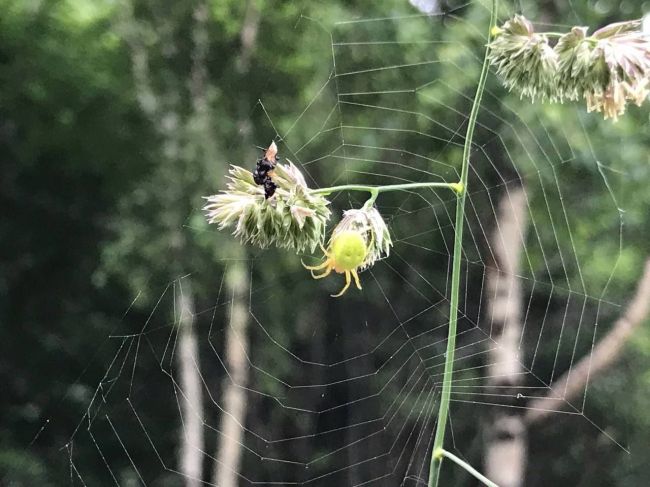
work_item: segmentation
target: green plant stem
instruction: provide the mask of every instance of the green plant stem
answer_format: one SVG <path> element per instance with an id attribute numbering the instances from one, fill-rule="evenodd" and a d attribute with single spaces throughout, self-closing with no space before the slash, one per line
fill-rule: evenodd
<path id="1" fill-rule="evenodd" d="M 460 288 L 463 228 L 464 222 L 468 175 L 472 141 L 489 69 L 489 44 L 485 52 L 483 65 L 470 114 L 464 145 L 460 184 L 463 191 L 458 192 L 456 210 L 454 246 L 448 336 L 442 387 L 438 418 L 430 466 L 429 479 L 429 487 L 437 487 L 438 485 L 443 456 L 433 454 L 443 449 L 444 440 L 449 411 L 453 374 Z M 488 32 L 491 33 L 496 24 L 497 10 L 497 0 L 492 0 L 492 7 L 490 23 Z"/>
<path id="2" fill-rule="evenodd" d="M 445 457 L 451 460 L 464 469 L 473 476 L 485 485 L 489 487 L 498 487 L 498 485 L 491 481 L 486 477 L 479 472 L 469 464 L 455 455 L 443 449 L 439 449 L 434 455 L 440 457 L 440 458 Z"/>
<path id="3" fill-rule="evenodd" d="M 328 195 L 334 192 L 345 191 L 363 191 L 368 192 L 376 198 L 376 195 L 383 192 L 418 189 L 423 188 L 448 188 L 458 192 L 458 183 L 430 182 L 423 182 L 421 183 L 410 183 L 390 185 L 381 186 L 365 185 L 358 185 L 352 184 L 314 189 L 309 192 L 312 194 L 321 194 Z"/>
<path id="4" fill-rule="evenodd" d="M 362 191 L 370 193 L 370 198 L 364 204 L 364 208 L 368 208 L 373 206 L 379 194 L 383 192 L 411 190 L 425 188 L 448 188 L 458 193 L 462 192 L 463 187 L 461 183 L 425 182 L 419 183 L 410 183 L 380 186 L 370 185 L 360 185 L 352 184 L 322 188 L 311 190 L 311 194 L 323 194 L 328 195 L 334 192 L 345 191 Z"/>

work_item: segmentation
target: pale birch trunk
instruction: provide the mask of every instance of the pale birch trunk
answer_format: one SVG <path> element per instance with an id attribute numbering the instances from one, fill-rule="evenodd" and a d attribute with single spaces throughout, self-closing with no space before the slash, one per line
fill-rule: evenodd
<path id="1" fill-rule="evenodd" d="M 142 38 L 142 28 L 135 18 L 131 1 L 125 1 L 122 5 L 119 29 L 130 47 L 132 67 L 137 98 L 141 108 L 162 138 L 162 152 L 166 159 L 165 163 L 176 168 L 181 157 L 182 135 L 190 131 L 192 125 L 198 125 L 207 133 L 208 125 L 208 112 L 205 86 L 206 80 L 205 57 L 208 43 L 206 22 L 208 18 L 207 4 L 199 3 L 194 12 L 195 22 L 193 64 L 189 81 L 193 110 L 188 120 L 183 120 L 179 106 L 182 94 L 173 90 L 155 91 L 150 70 L 150 48 Z M 178 319 L 178 340 L 176 357 L 180 380 L 179 404 L 181 417 L 181 426 L 179 430 L 179 471 L 184 477 L 186 487 L 198 487 L 202 482 L 204 440 L 202 382 L 199 367 L 198 342 L 195 329 L 194 297 L 190 277 L 178 281 L 175 297 L 175 306 Z M 175 256 L 173 265 L 179 274 L 183 269 L 183 261 L 187 250 L 184 236 L 181 232 L 181 220 L 177 228 L 170 233 L 170 246 Z M 202 153 L 206 157 L 210 138 L 196 137 L 186 142 L 193 145 L 196 153 Z M 163 41 L 161 49 L 174 49 L 174 40 L 163 33 L 172 31 L 164 28 L 158 33 Z M 174 178 L 173 171 L 166 173 L 164 165 L 160 165 L 161 177 Z"/>
<path id="2" fill-rule="evenodd" d="M 638 283 L 635 295 L 628 305 L 624 313 L 615 323 L 609 331 L 593 347 L 591 353 L 583 357 L 555 382 L 545 397 L 536 399 L 530 402 L 525 417 L 526 422 L 530 425 L 542 421 L 555 411 L 565 408 L 578 398 L 579 404 L 569 407 L 575 411 L 583 411 L 588 381 L 606 369 L 618 358 L 628 340 L 637 328 L 647 320 L 650 313 L 650 258 L 645 263 L 644 271 Z"/>
<path id="3" fill-rule="evenodd" d="M 579 398 L 580 404 L 572 406 L 573 410 L 581 410 L 584 406 L 584 401 L 589 380 L 605 370 L 619 357 L 625 345 L 634 332 L 650 316 L 650 259 L 648 259 L 633 298 L 623 314 L 604 337 L 597 342 L 590 353 L 582 358 L 555 382 L 545 397 L 529 402 L 523 416 L 519 408 L 495 407 L 485 428 L 485 475 L 501 487 L 519 487 L 524 486 L 527 451 L 527 428 L 549 417 L 553 411 L 559 410 Z M 491 336 L 496 347 L 490 354 L 488 377 L 490 385 L 495 386 L 494 392 L 506 396 L 511 386 L 514 397 L 523 370 L 519 347 L 521 327 L 522 293 L 519 277 L 519 264 L 525 239 L 526 227 L 526 197 L 522 187 L 505 193 L 500 202 L 497 218 L 497 224 L 490 243 L 496 262 L 496 268 L 487 268 L 487 293 L 489 314 L 491 321 Z"/>
<path id="4" fill-rule="evenodd" d="M 234 261 L 229 267 L 227 273 L 227 289 L 232 297 L 232 302 L 229 325 L 224 332 L 224 345 L 225 361 L 228 375 L 223 385 L 222 400 L 223 411 L 221 419 L 212 482 L 219 487 L 236 487 L 238 484 L 247 407 L 246 386 L 249 375 L 249 368 L 247 358 L 249 344 L 248 333 L 248 315 L 247 298 L 250 285 L 246 267 L 242 262 Z M 250 60 L 255 48 L 260 20 L 260 13 L 254 1 L 249 0 L 240 36 L 241 50 L 237 63 L 237 71 L 244 78 L 250 70 Z M 250 139 L 251 125 L 245 114 L 249 111 L 241 99 L 239 127 L 241 141 Z"/>
<path id="5" fill-rule="evenodd" d="M 527 201 L 523 187 L 505 190 L 500 201 L 494 230 L 490 239 L 490 247 L 496 262 L 487 268 L 487 297 L 492 351 L 489 352 L 487 378 L 492 392 L 502 395 L 515 391 L 521 380 L 522 367 L 519 346 L 522 327 L 522 289 L 519 277 L 521 254 L 524 248 L 527 223 Z M 484 449 L 485 475 L 501 487 L 522 487 L 524 478 L 527 449 L 526 431 L 522 415 L 519 409 L 495 406 L 490 412 L 484 428 Z"/>
<path id="6" fill-rule="evenodd" d="M 202 417 L 202 383 L 198 369 L 198 346 L 197 337 L 194 329 L 195 323 L 194 298 L 189 278 L 179 282 L 175 297 L 178 316 L 178 333 L 177 360 L 180 373 L 180 384 L 181 391 L 180 398 L 182 429 L 180 452 L 180 470 L 185 477 L 185 486 L 190 487 L 197 487 L 201 484 L 202 472 L 202 452 L 204 437 Z"/>
<path id="7" fill-rule="evenodd" d="M 244 266 L 238 263 L 230 266 L 227 272 L 227 288 L 232 298 L 229 325 L 226 329 L 224 349 L 225 353 L 225 363 L 228 375 L 223 385 L 222 402 L 223 411 L 219 429 L 220 433 L 213 477 L 213 483 L 219 487 L 236 487 L 238 483 L 246 410 L 246 386 L 248 379 L 249 370 L 247 358 L 248 352 L 248 314 L 247 299 L 249 287 L 249 278 Z"/>

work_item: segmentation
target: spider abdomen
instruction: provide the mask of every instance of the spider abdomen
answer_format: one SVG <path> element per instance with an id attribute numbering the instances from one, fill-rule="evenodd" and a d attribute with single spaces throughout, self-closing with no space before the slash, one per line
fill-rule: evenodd
<path id="1" fill-rule="evenodd" d="M 330 244 L 330 257 L 334 271 L 338 273 L 342 273 L 356 269 L 362 265 L 365 260 L 367 252 L 366 241 L 360 233 L 353 231 L 344 231 L 334 236 Z"/>

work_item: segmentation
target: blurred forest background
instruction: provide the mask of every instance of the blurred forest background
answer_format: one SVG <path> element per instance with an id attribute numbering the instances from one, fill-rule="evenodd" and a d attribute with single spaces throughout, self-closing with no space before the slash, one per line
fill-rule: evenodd
<path id="1" fill-rule="evenodd" d="M 249 248 L 205 223 L 202 197 L 223 189 L 229 163 L 253 168 L 263 146 L 276 139 L 282 157 L 299 164 L 313 187 L 356 181 L 378 184 L 432 178 L 455 181 L 469 108 L 479 73 L 490 9 L 487 1 L 332 1 L 190 0 L 0 0 L 0 358 L 0 484 L 10 486 L 99 485 L 237 485 L 426 485 L 428 442 L 434 428 L 448 305 L 453 203 L 445 194 L 390 195 L 378 201 L 396 239 L 395 254 L 363 274 L 364 292 L 350 291 L 338 301 L 328 297 L 343 283 L 338 278 L 312 282 L 293 252 Z M 650 478 L 650 327 L 642 303 L 628 313 L 650 254 L 650 141 L 648 105 L 632 109 L 615 124 L 577 104 L 555 106 L 530 103 L 506 92 L 491 74 L 476 136 L 465 247 L 459 378 L 482 387 L 454 396 L 448 445 L 483 471 L 518 469 L 502 486 L 647 486 Z M 500 21 L 517 11 L 554 30 L 642 17 L 650 1 L 524 0 L 502 5 Z M 503 382 L 493 378 L 494 346 L 514 330 L 517 359 L 523 365 Z M 446 463 L 443 485 L 477 485 L 465 473 Z M 346 194 L 333 201 L 333 223 L 344 209 L 361 205 L 364 195 Z M 548 393 L 567 399 L 547 408 L 574 413 L 534 414 Z M 561 383 L 569 370 L 589 370 L 588 385 Z M 499 445 L 511 449 L 512 465 L 500 467 Z M 506 316 L 499 315 L 497 295 L 506 299 Z M 401 65 L 407 68 L 372 71 L 372 67 Z M 509 237 L 494 243 L 495 228 Z"/>

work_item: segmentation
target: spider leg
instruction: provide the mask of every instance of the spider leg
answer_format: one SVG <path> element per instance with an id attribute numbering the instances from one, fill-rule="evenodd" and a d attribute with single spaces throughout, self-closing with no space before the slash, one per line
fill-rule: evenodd
<path id="1" fill-rule="evenodd" d="M 339 293 L 335 295 L 330 295 L 333 297 L 339 297 L 345 293 L 349 287 L 351 283 L 351 276 L 349 271 L 345 271 L 346 284 L 343 288 Z"/>
<path id="2" fill-rule="evenodd" d="M 352 277 L 353 277 L 357 288 L 361 291 L 362 287 L 360 283 L 359 277 L 357 272 L 355 268 L 351 271 Z"/>
<path id="3" fill-rule="evenodd" d="M 316 275 L 312 270 L 311 273 L 312 278 L 317 279 L 321 279 L 326 277 L 331 273 L 332 269 L 332 267 L 328 267 L 323 273 Z"/>
<path id="4" fill-rule="evenodd" d="M 318 270 L 323 269 L 328 266 L 328 262 L 327 260 L 323 263 L 320 265 L 314 266 L 310 266 L 306 265 L 301 259 L 301 262 L 304 268 L 311 271 L 314 270 Z"/>
<path id="5" fill-rule="evenodd" d="M 324 246 L 323 246 L 322 242 L 319 242 L 319 245 L 321 249 L 322 250 L 324 255 L 327 257 L 328 253 Z"/>

